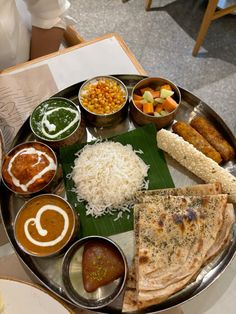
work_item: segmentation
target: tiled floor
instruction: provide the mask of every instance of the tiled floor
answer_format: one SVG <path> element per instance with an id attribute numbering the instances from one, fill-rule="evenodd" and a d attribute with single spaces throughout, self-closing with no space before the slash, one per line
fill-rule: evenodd
<path id="1" fill-rule="evenodd" d="M 192 51 L 207 2 L 203 0 L 153 0 L 152 11 L 146 12 L 144 8 L 144 0 L 130 0 L 124 3 L 120 0 L 71 0 L 70 14 L 77 20 L 77 28 L 85 39 L 91 39 L 112 32 L 120 34 L 150 76 L 161 76 L 171 79 L 179 85 L 195 93 L 215 109 L 225 120 L 236 135 L 236 115 L 235 110 L 236 88 L 236 15 L 229 15 L 215 21 L 211 25 L 202 48 L 197 58 L 192 56 Z"/>

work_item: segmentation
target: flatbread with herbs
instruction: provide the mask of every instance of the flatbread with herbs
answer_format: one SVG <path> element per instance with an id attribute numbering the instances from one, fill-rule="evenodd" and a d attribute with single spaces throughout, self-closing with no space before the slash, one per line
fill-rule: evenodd
<path id="1" fill-rule="evenodd" d="M 163 281 L 159 287 L 156 286 L 157 279 L 154 275 L 155 271 L 151 271 L 147 276 L 150 284 L 146 288 L 139 284 L 140 280 L 139 273 L 136 266 L 140 264 L 139 258 L 141 257 L 141 261 L 146 261 L 140 256 L 139 247 L 139 231 L 140 225 L 139 216 L 140 210 L 139 205 L 135 206 L 134 214 L 135 236 L 136 243 L 135 266 L 131 266 L 124 298 L 122 312 L 135 311 L 153 304 L 159 303 L 167 299 L 169 296 L 178 291 L 187 285 L 201 268 L 205 262 L 217 255 L 228 243 L 232 236 L 232 226 L 235 220 L 233 208 L 231 204 L 227 204 L 227 210 L 225 210 L 227 199 L 227 195 L 217 197 L 221 199 L 221 205 L 217 206 L 217 208 L 222 208 L 222 215 L 217 217 L 221 219 L 221 232 L 219 229 L 211 246 L 212 239 L 211 241 L 204 240 L 204 253 L 198 254 L 198 263 L 194 264 L 194 269 L 198 269 L 198 271 L 179 274 L 172 280 L 171 287 L 163 285 Z M 141 201 L 150 201 L 154 195 L 154 202 L 158 196 L 157 194 L 166 195 L 180 195 L 186 193 L 190 195 L 201 195 L 199 196 L 222 193 L 220 192 L 222 191 L 220 182 L 215 184 L 196 185 L 184 188 L 144 191 L 137 193 L 137 195 Z M 143 230 L 149 230 L 150 226 L 150 221 L 146 216 L 146 225 L 142 223 L 141 224 Z M 211 222 L 207 225 L 204 225 L 205 234 L 211 234 Z M 167 276 L 163 280 L 171 279 L 170 274 L 173 269 L 167 273 L 165 269 L 164 272 Z M 204 198 L 205 202 L 201 197 L 197 199 L 199 203 L 206 202 L 207 198 Z M 214 202 L 210 196 L 211 202 L 209 203 L 210 207 L 214 208 Z M 195 198 L 195 206 L 197 211 L 198 206 Z M 206 253 L 205 251 L 209 245 L 210 247 Z M 166 210 L 163 210 L 162 215 L 166 213 Z M 141 207 L 147 207 L 144 203 Z M 141 213 L 146 212 L 144 208 Z M 195 233 L 197 233 L 197 229 L 195 227 Z M 210 217 L 210 211 L 207 217 Z M 202 208 L 200 212 L 204 212 Z M 191 256 L 187 257 L 191 260 Z M 174 210 L 175 214 L 178 211 Z"/>
<path id="2" fill-rule="evenodd" d="M 216 240 L 214 244 L 209 250 L 206 255 L 205 258 L 204 262 L 207 263 L 217 255 L 227 246 L 229 242 L 232 238 L 232 230 L 235 219 L 234 209 L 233 205 L 229 203 L 226 208 L 224 213 L 223 222 L 222 226 L 218 233 Z"/>
<path id="3" fill-rule="evenodd" d="M 214 195 L 221 194 L 222 192 L 222 187 L 220 183 L 218 182 L 214 182 L 216 183 L 206 184 L 201 184 L 183 187 L 175 188 L 162 189 L 138 191 L 136 194 L 136 198 L 139 203 L 144 202 L 144 198 L 149 197 L 149 201 L 151 201 L 151 197 L 157 195 L 161 196 L 170 195 L 176 196 L 191 195 L 195 196 Z"/>
<path id="4" fill-rule="evenodd" d="M 146 203 L 135 205 L 135 211 L 139 211 L 138 234 L 138 245 L 136 248 L 135 268 L 137 301 L 139 309 L 162 302 L 174 293 L 183 288 L 200 269 L 205 259 L 206 254 L 216 241 L 218 233 L 223 224 L 223 219 L 225 210 L 227 203 L 227 195 L 209 195 L 204 197 L 194 196 L 159 196 L 155 203 Z"/>

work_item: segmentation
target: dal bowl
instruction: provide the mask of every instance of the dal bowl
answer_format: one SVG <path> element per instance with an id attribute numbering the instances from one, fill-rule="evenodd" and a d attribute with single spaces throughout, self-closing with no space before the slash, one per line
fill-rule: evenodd
<path id="1" fill-rule="evenodd" d="M 15 238 L 19 246 L 23 251 L 32 256 L 43 257 L 56 256 L 62 254 L 75 237 L 78 231 L 79 225 L 78 217 L 69 203 L 59 196 L 52 194 L 43 194 L 32 198 L 23 205 L 16 216 L 14 223 L 14 232 Z"/>
<path id="2" fill-rule="evenodd" d="M 80 88 L 78 97 L 82 110 L 87 121 L 91 126 L 98 127 L 113 127 L 125 119 L 128 113 L 128 92 L 126 87 L 123 82 L 116 78 L 111 76 L 98 76 L 93 78 L 86 81 Z"/>
<path id="3" fill-rule="evenodd" d="M 179 106 L 181 101 L 181 95 L 178 87 L 172 82 L 164 78 L 154 77 L 150 77 L 142 80 L 137 83 L 132 90 L 130 106 L 130 114 L 133 121 L 137 124 L 142 126 L 149 123 L 154 123 L 157 129 L 162 129 L 160 128 L 166 127 L 172 123 L 176 115 Z"/>

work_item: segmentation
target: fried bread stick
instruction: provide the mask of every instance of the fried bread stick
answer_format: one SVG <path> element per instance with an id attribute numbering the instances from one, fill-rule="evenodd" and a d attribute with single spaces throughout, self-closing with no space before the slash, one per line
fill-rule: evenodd
<path id="1" fill-rule="evenodd" d="M 179 163 L 204 181 L 208 183 L 220 182 L 222 186 L 223 193 L 227 193 L 229 196 L 229 201 L 236 203 L 236 177 L 234 176 L 225 169 L 199 151 L 181 137 L 174 133 L 164 129 L 157 132 L 157 141 L 158 147 L 166 152 L 173 158 L 179 162 Z"/>
<path id="2" fill-rule="evenodd" d="M 191 121 L 190 125 L 200 133 L 219 153 L 224 161 L 227 161 L 233 158 L 235 153 L 233 147 L 228 143 L 214 126 L 208 121 L 204 118 L 200 116 L 197 116 Z"/>
<path id="3" fill-rule="evenodd" d="M 185 140 L 191 144 L 197 149 L 210 158 L 217 162 L 218 164 L 222 162 L 222 159 L 220 153 L 215 150 L 207 141 L 203 136 L 187 123 L 181 121 L 177 121 L 172 127 L 172 130 L 179 135 Z"/>

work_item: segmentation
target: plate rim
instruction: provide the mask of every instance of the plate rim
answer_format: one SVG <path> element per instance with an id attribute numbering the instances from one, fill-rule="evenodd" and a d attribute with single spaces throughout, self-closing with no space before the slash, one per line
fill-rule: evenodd
<path id="1" fill-rule="evenodd" d="M 31 287 L 47 295 L 55 301 L 59 303 L 64 309 L 68 311 L 68 313 L 73 314 L 74 314 L 74 311 L 60 298 L 54 293 L 47 289 L 43 287 L 38 284 L 20 279 L 9 276 L 0 276 L 0 281 L 4 280 L 2 281 L 16 282 L 26 286 Z"/>

